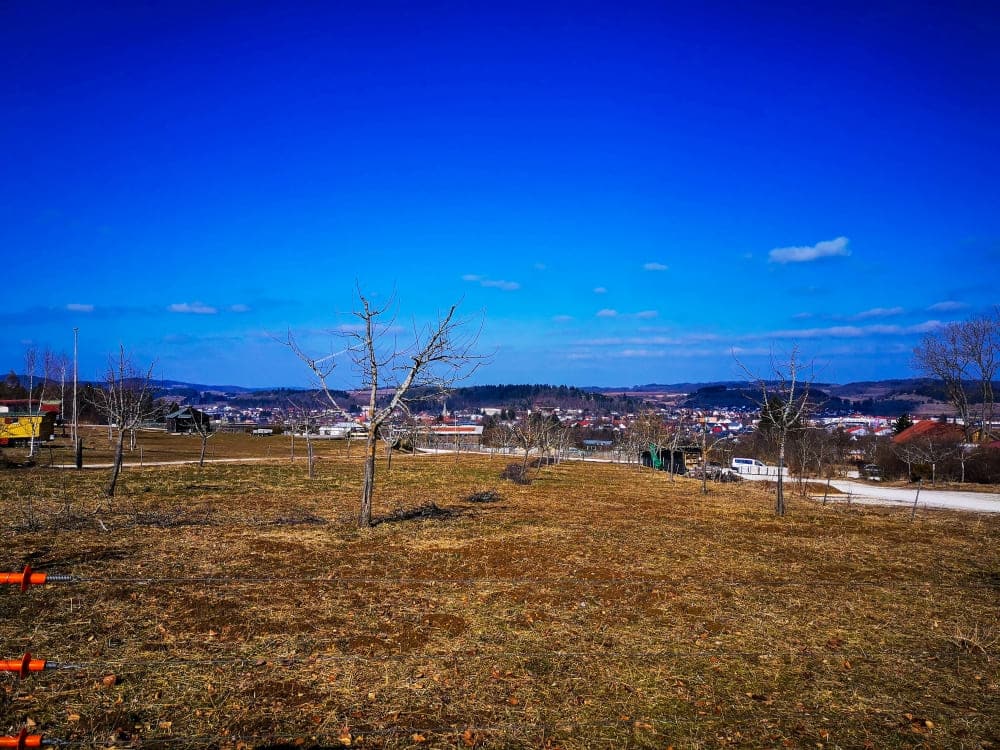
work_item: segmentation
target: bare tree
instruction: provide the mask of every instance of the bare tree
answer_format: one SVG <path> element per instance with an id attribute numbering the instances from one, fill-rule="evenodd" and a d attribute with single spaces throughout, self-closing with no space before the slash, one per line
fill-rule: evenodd
<path id="1" fill-rule="evenodd" d="M 498 422 L 490 431 L 489 436 L 484 436 L 484 440 L 489 442 L 491 449 L 496 448 L 502 449 L 503 453 L 508 454 L 512 453 L 519 444 L 518 436 L 513 424 L 509 422 Z"/>
<path id="2" fill-rule="evenodd" d="M 650 466 L 654 469 L 661 469 L 660 456 L 660 450 L 666 441 L 667 431 L 661 415 L 656 410 L 648 409 L 638 414 L 636 418 L 629 427 L 628 434 L 628 439 L 637 460 L 648 450 L 650 457 Z M 640 459 L 639 464 L 641 469 L 642 463 Z"/>
<path id="3" fill-rule="evenodd" d="M 65 437 L 66 405 L 66 377 L 69 370 L 69 359 L 65 353 L 55 354 L 47 350 L 46 353 L 47 362 L 45 366 L 46 371 L 54 375 L 58 374 L 60 382 L 60 407 L 59 416 L 63 425 L 63 434 Z"/>
<path id="4" fill-rule="evenodd" d="M 140 425 L 153 412 L 152 389 L 153 363 L 144 371 L 137 368 L 122 345 L 117 356 L 110 356 L 107 368 L 103 376 L 103 388 L 97 390 L 95 406 L 108 420 L 110 426 L 117 431 L 115 454 L 110 478 L 105 490 L 107 497 L 114 497 L 123 459 L 124 441 L 127 434 L 134 436 Z"/>
<path id="5" fill-rule="evenodd" d="M 775 511 L 778 516 L 785 516 L 784 479 L 786 460 L 786 450 L 790 433 L 801 428 L 809 406 L 809 394 L 813 377 L 811 365 L 805 365 L 800 361 L 798 347 L 794 346 L 788 356 L 787 362 L 778 362 L 772 352 L 769 378 L 754 374 L 740 362 L 741 367 L 751 380 L 760 395 L 755 401 L 760 410 L 759 430 L 768 432 L 775 443 L 778 460 L 778 468 Z"/>
<path id="6" fill-rule="evenodd" d="M 993 426 L 995 395 L 993 385 L 1000 362 L 1000 306 L 996 306 L 990 314 L 974 317 L 966 321 L 949 323 L 939 330 L 926 335 L 914 350 L 914 366 L 921 372 L 941 381 L 963 427 L 967 441 L 972 439 L 976 420 L 980 423 L 980 440 L 987 441 Z M 974 400 L 970 402 L 970 393 L 974 394 Z"/>
<path id="7" fill-rule="evenodd" d="M 947 438 L 937 438 L 930 436 L 924 436 L 910 442 L 907 447 L 914 463 L 924 464 L 931 468 L 931 477 L 932 485 L 936 484 L 938 472 L 938 466 L 948 460 L 959 456 L 962 449 L 960 441 Z"/>
<path id="8" fill-rule="evenodd" d="M 201 441 L 199 457 L 199 468 L 203 468 L 207 449 L 208 440 L 215 434 L 212 428 L 210 419 L 207 414 L 191 407 L 192 419 L 192 427 L 198 435 Z"/>
<path id="9" fill-rule="evenodd" d="M 969 365 L 960 325 L 952 322 L 936 333 L 926 335 L 920 344 L 914 350 L 914 366 L 921 372 L 942 381 L 949 400 L 955 408 L 965 430 L 970 428 L 968 395 L 966 389 L 966 382 L 968 378 Z"/>
<path id="10" fill-rule="evenodd" d="M 342 410 L 326 383 L 336 364 L 336 354 L 347 354 L 353 363 L 363 386 L 368 393 L 368 424 L 363 485 L 358 524 L 361 528 L 371 526 L 372 500 L 375 486 L 377 445 L 383 425 L 398 410 L 405 410 L 411 393 L 418 392 L 425 398 L 431 393 L 442 393 L 456 382 L 470 376 L 484 360 L 474 352 L 479 330 L 470 334 L 466 321 L 456 318 L 457 305 L 453 305 L 433 323 L 421 328 L 414 325 L 409 345 L 400 345 L 395 335 L 393 313 L 395 305 L 392 299 L 383 306 L 376 305 L 358 289 L 359 308 L 353 313 L 360 323 L 357 330 L 347 331 L 348 345 L 344 350 L 319 359 L 307 356 L 289 332 L 285 342 L 313 374 L 327 398 L 336 409 Z M 379 400 L 380 391 L 389 393 L 387 399 Z"/>
<path id="11" fill-rule="evenodd" d="M 978 396 L 981 406 L 979 415 L 981 424 L 980 438 L 984 442 L 988 441 L 993 425 L 995 398 L 993 383 L 1000 361 L 1000 306 L 995 306 L 991 314 L 973 318 L 961 325 L 960 339 L 965 356 L 979 381 Z"/>
<path id="12" fill-rule="evenodd" d="M 28 379 L 27 397 L 28 401 L 28 415 L 32 415 L 34 383 L 38 361 L 38 350 L 33 346 L 29 346 L 25 351 L 24 357 L 25 369 L 25 374 Z M 35 455 L 35 428 L 31 426 L 29 440 L 29 459 Z M 39 398 L 39 406 L 41 403 L 41 398 Z"/>
<path id="13" fill-rule="evenodd" d="M 554 423 L 539 412 L 527 414 L 516 422 L 510 425 L 511 434 L 515 443 L 523 452 L 521 475 L 526 480 L 528 476 L 529 460 L 532 451 L 536 451 L 540 455 L 547 450 L 550 439 L 550 435 L 554 429 Z"/>
<path id="14" fill-rule="evenodd" d="M 673 425 L 669 427 L 669 436 L 668 446 L 670 453 L 668 461 L 668 466 L 671 483 L 675 480 L 677 466 L 676 465 L 675 457 L 680 449 L 681 443 L 687 436 L 687 432 L 685 424 L 685 418 L 682 414 Z"/>
<path id="15" fill-rule="evenodd" d="M 393 449 L 400 443 L 402 430 L 392 423 L 391 425 L 384 425 L 380 432 L 379 436 L 383 443 L 385 452 L 386 464 L 386 471 L 391 473 L 392 455 Z"/>

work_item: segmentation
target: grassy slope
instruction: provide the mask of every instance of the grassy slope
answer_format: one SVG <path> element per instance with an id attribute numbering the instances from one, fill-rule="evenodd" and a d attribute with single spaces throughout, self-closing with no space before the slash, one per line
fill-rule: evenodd
<path id="1" fill-rule="evenodd" d="M 13 470 L 0 475 L 6 520 L 3 570 L 23 565 L 96 578 L 93 583 L 0 591 L 0 640 L 9 659 L 28 649 L 44 659 L 84 663 L 83 672 L 44 673 L 22 682 L 7 681 L 0 697 L 0 726 L 17 728 L 30 718 L 49 735 L 96 744 L 144 738 L 145 746 L 196 747 L 304 740 L 306 744 L 369 746 L 686 747 L 746 746 L 837 747 L 977 747 L 1000 743 L 997 603 L 1000 584 L 999 519 L 929 512 L 910 524 L 907 512 L 792 502 L 789 518 L 773 518 L 770 498 L 752 486 L 716 486 L 704 497 L 698 483 L 619 466 L 575 463 L 541 469 L 529 487 L 499 481 L 499 457 L 396 457 L 391 475 L 381 474 L 376 515 L 434 504 L 445 513 L 430 518 L 389 521 L 361 532 L 351 526 L 360 487 L 360 450 L 348 460 L 342 444 L 327 444 L 312 483 L 300 462 L 127 469 L 123 494 L 110 505 L 99 495 L 105 472 Z M 260 577 L 261 581 L 173 581 L 141 586 L 104 578 Z M 216 453 L 257 451 L 244 438 L 217 437 Z M 484 489 L 498 489 L 503 501 L 485 504 L 465 500 Z"/>

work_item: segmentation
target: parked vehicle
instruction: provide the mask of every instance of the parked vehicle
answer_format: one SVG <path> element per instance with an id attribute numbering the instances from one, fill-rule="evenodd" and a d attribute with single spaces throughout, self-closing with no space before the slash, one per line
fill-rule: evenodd
<path id="1" fill-rule="evenodd" d="M 877 464 L 865 464 L 862 469 L 862 476 L 867 479 L 874 481 L 881 481 L 883 477 L 881 469 Z"/>
<path id="2" fill-rule="evenodd" d="M 763 473 L 767 465 L 756 459 L 737 457 L 733 457 L 731 463 L 731 468 L 736 471 L 742 473 Z"/>
<path id="3" fill-rule="evenodd" d="M 713 481 L 722 482 L 737 482 L 742 480 L 738 472 L 728 467 L 724 467 L 720 464 L 716 462 L 709 462 L 707 465 L 694 468 L 690 472 L 690 476 L 697 479 L 706 478 Z"/>

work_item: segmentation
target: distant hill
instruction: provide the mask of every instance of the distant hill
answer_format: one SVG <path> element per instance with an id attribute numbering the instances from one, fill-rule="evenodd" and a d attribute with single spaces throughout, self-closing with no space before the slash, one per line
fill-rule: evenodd
<path id="1" fill-rule="evenodd" d="M 732 387 L 725 385 L 711 385 L 700 388 L 690 395 L 683 405 L 688 408 L 703 409 L 755 409 L 761 398 L 761 391 L 745 383 Z M 809 388 L 808 399 L 815 409 L 831 412 L 852 411 L 852 403 L 832 395 L 822 388 L 814 386 Z"/>
<path id="2" fill-rule="evenodd" d="M 165 379 L 153 381 L 153 385 L 159 390 L 164 391 L 194 390 L 201 392 L 226 393 L 226 394 L 251 392 L 264 389 L 243 386 L 229 385 L 211 385 L 191 383 L 180 381 Z"/>
<path id="3" fill-rule="evenodd" d="M 626 397 L 609 395 L 572 386 L 536 384 L 505 384 L 462 387 L 452 390 L 447 397 L 448 410 L 472 410 L 490 407 L 525 409 L 538 405 L 557 407 L 564 409 L 596 408 L 611 411 L 632 411 L 638 407 L 638 400 Z M 440 399 L 434 397 L 423 407 L 430 410 L 437 404 L 440 409 Z"/>
<path id="4" fill-rule="evenodd" d="M 652 383 L 618 388 L 536 384 L 504 384 L 471 386 L 453 389 L 447 397 L 447 409 L 452 410 L 476 410 L 486 407 L 522 409 L 541 404 L 565 409 L 587 408 L 605 411 L 632 412 L 642 409 L 642 401 L 649 399 L 661 405 L 671 403 L 691 408 L 711 409 L 736 408 L 753 409 L 758 392 L 747 381 L 715 381 L 704 383 L 687 382 L 668 384 Z M 845 384 L 813 383 L 811 400 L 827 411 L 859 413 L 894 417 L 904 413 L 925 416 L 936 416 L 953 412 L 942 384 L 929 378 L 853 382 Z M 235 406 L 271 407 L 316 402 L 314 392 L 303 388 L 254 388 L 243 386 L 199 384 L 173 380 L 156 381 L 159 396 L 195 404 L 224 400 Z M 364 394 L 339 391 L 335 396 L 344 408 L 356 410 L 365 399 Z M 439 397 L 429 395 L 421 403 L 418 391 L 416 407 L 432 411 L 442 409 Z M 975 403 L 979 395 L 970 390 L 970 402 Z M 1000 382 L 994 388 L 1000 392 Z M 663 399 L 669 393 L 673 398 Z"/>

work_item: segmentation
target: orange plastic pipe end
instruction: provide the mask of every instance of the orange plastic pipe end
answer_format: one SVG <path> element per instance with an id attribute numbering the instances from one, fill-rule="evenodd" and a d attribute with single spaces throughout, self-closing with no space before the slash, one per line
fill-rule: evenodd
<path id="1" fill-rule="evenodd" d="M 0 748 L 9 748 L 13 750 L 23 750 L 27 748 L 39 748 L 43 747 L 43 739 L 42 735 L 29 735 L 25 727 L 17 736 L 0 736 Z"/>
<path id="2" fill-rule="evenodd" d="M 0 672 L 14 672 L 21 678 L 27 677 L 30 672 L 36 672 L 43 671 L 46 667 L 46 661 L 41 659 L 32 659 L 30 653 L 25 653 L 21 659 L 0 660 Z"/>
<path id="3" fill-rule="evenodd" d="M 30 565 L 26 565 L 21 573 L 0 573 L 0 584 L 18 585 L 22 592 L 27 590 L 31 585 L 41 585 L 46 583 L 47 574 L 33 572 Z"/>

